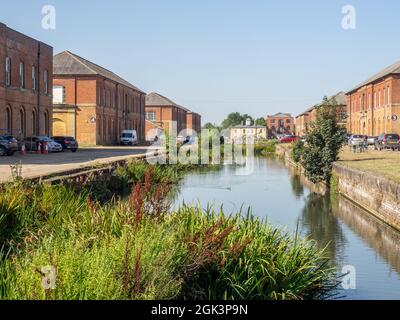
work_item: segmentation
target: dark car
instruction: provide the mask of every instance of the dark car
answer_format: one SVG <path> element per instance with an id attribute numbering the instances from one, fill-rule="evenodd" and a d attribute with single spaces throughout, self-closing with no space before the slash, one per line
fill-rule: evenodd
<path id="1" fill-rule="evenodd" d="M 48 152 L 61 152 L 63 149 L 61 145 L 50 138 L 46 136 L 36 136 L 32 137 L 26 137 L 23 141 L 26 147 L 26 150 L 31 152 L 33 151 L 37 151 L 39 143 L 40 143 L 41 145 L 42 151 L 46 143 L 48 147 Z"/>
<path id="2" fill-rule="evenodd" d="M 384 149 L 392 149 L 394 152 L 396 149 L 400 151 L 400 138 L 399 134 L 381 134 L 376 141 L 375 145 L 375 149 L 380 151 Z"/>
<path id="3" fill-rule="evenodd" d="M 72 137 L 66 136 L 55 136 L 51 139 L 62 145 L 63 151 L 66 150 L 72 150 L 70 151 L 75 152 L 78 150 L 79 146 L 78 142 Z"/>
<path id="4" fill-rule="evenodd" d="M 18 151 L 18 142 L 13 136 L 7 135 L 0 135 L 0 156 L 9 155 L 7 156 L 12 156 L 14 153 Z"/>

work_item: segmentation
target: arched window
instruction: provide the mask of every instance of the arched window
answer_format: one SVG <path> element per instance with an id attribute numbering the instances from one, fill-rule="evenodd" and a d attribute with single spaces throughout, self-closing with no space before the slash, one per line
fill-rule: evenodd
<path id="1" fill-rule="evenodd" d="M 8 105 L 6 108 L 5 117 L 5 130 L 7 134 L 12 134 L 12 114 L 11 109 Z"/>
<path id="2" fill-rule="evenodd" d="M 26 130 L 26 126 L 25 111 L 23 107 L 21 107 L 19 113 L 19 130 L 22 137 L 25 137 Z"/>
<path id="3" fill-rule="evenodd" d="M 44 131 L 46 136 L 49 136 L 50 135 L 50 131 L 49 128 L 50 130 L 49 116 L 48 111 L 45 111 L 44 116 Z"/>
<path id="4" fill-rule="evenodd" d="M 33 110 L 32 113 L 32 125 L 31 123 L 32 131 L 32 135 L 36 135 L 37 133 L 37 119 L 36 110 Z"/>

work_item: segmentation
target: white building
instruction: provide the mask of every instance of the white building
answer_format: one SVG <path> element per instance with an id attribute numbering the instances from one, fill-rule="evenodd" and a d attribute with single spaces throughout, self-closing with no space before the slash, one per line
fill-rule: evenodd
<path id="1" fill-rule="evenodd" d="M 236 126 L 230 129 L 230 138 L 232 143 L 245 143 L 253 141 L 256 142 L 260 140 L 267 139 L 267 127 L 265 126 L 255 126 L 257 125 L 252 126 L 250 120 L 246 120 L 246 125 L 242 125 Z"/>

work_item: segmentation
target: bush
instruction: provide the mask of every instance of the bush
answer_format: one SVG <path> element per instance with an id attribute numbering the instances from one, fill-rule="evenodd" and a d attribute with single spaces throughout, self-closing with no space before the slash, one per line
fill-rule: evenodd
<path id="1" fill-rule="evenodd" d="M 292 159 L 297 163 L 299 163 L 301 161 L 304 147 L 304 142 L 300 141 L 295 141 L 293 145 L 292 154 Z"/>

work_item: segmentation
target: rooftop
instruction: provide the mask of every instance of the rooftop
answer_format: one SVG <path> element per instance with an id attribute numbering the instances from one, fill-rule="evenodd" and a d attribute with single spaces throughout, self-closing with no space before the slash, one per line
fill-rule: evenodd
<path id="1" fill-rule="evenodd" d="M 388 76 L 394 74 L 400 74 L 400 60 L 392 65 L 384 69 L 365 81 L 360 84 L 348 92 L 348 94 L 349 94 L 359 89 L 364 86 L 372 83 L 380 79 Z"/>
<path id="2" fill-rule="evenodd" d="M 146 95 L 146 106 L 173 106 L 181 109 L 187 112 L 191 112 L 190 110 L 178 104 L 166 97 L 158 93 L 154 92 L 153 92 Z"/>
<path id="3" fill-rule="evenodd" d="M 55 76 L 60 75 L 99 75 L 109 79 L 115 82 L 140 92 L 145 93 L 127 81 L 117 75 L 111 71 L 104 68 L 98 65 L 75 54 L 68 51 L 64 51 L 54 56 L 53 63 L 53 73 Z"/>

